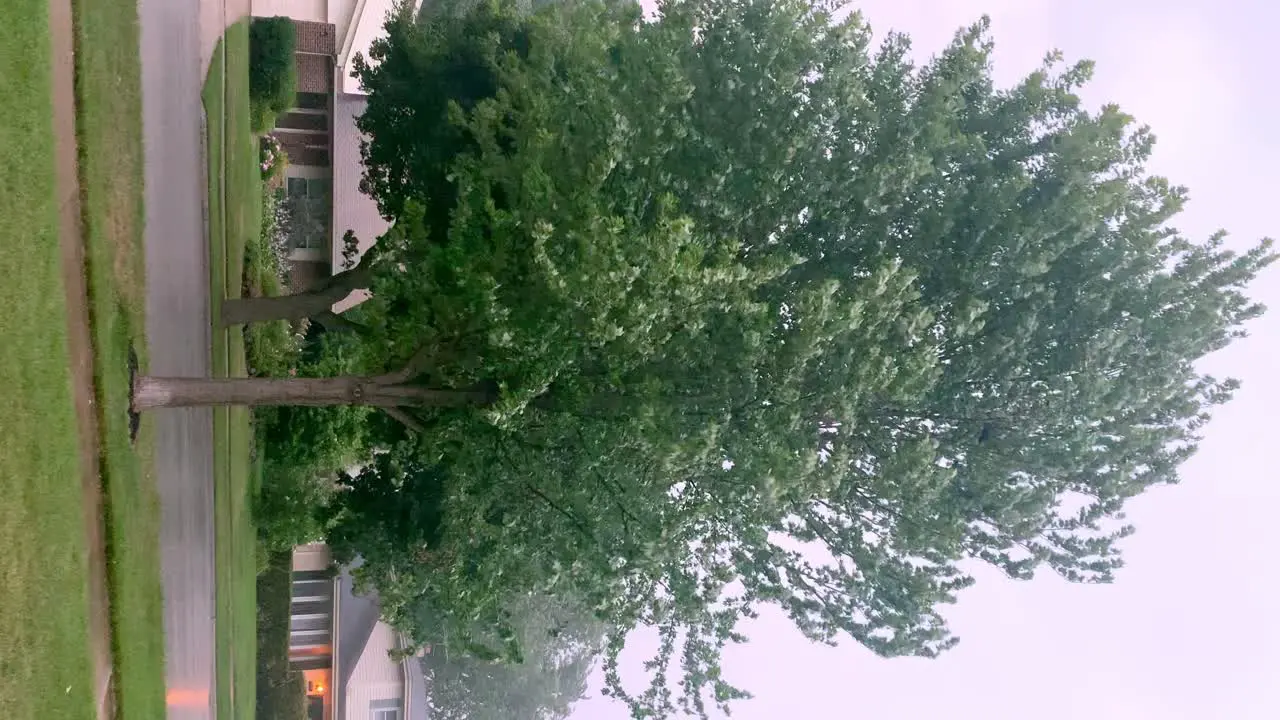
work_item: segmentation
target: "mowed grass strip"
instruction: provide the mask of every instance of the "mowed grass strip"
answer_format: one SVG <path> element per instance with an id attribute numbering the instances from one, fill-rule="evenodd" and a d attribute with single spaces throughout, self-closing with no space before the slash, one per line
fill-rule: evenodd
<path id="1" fill-rule="evenodd" d="M 257 146 L 250 129 L 248 89 L 248 22 L 243 20 L 229 27 L 214 56 L 203 94 L 207 119 L 210 207 L 210 254 L 213 331 L 213 373 L 222 377 L 247 377 L 243 334 L 240 328 L 225 329 L 220 326 L 220 303 L 226 297 L 240 297 L 246 242 L 261 226 L 261 182 L 257 167 Z M 214 408 L 215 493 L 215 571 L 218 620 L 216 628 L 217 714 L 220 719 L 253 717 L 255 697 L 256 667 L 256 594 L 257 540 L 252 518 L 251 439 L 250 414 L 246 408 Z"/>
<path id="2" fill-rule="evenodd" d="M 108 573 L 112 618 L 114 667 L 118 717 L 132 719 L 165 718 L 165 686 L 163 596 L 160 574 L 160 510 L 153 469 L 152 421 L 144 416 L 136 446 L 131 441 L 128 415 L 130 391 L 129 352 L 135 350 L 142 370 L 146 368 L 143 155 L 138 17 L 135 0 L 73 0 L 76 51 L 77 130 L 79 137 L 79 165 L 95 363 L 95 381 L 100 420 L 101 469 L 106 500 Z"/>
<path id="3" fill-rule="evenodd" d="M 0 155 L 7 163 L 0 182 L 0 301 L 6 311 L 0 317 L 0 383 L 7 389 L 0 410 L 0 574 L 0 718 L 54 718 L 75 720 L 95 717 L 87 633 L 87 591 L 80 469 L 68 353 L 66 308 L 57 227 L 48 6 L 45 0 L 13 0 L 6 8 L 6 22 L 0 24 L 0 71 L 12 103 L 0 117 Z"/>

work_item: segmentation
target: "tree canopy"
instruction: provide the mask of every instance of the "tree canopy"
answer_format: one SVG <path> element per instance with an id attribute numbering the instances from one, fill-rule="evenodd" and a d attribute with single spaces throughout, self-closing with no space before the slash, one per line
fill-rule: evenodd
<path id="1" fill-rule="evenodd" d="M 586 696 L 588 676 L 600 652 L 605 631 L 603 626 L 569 598 L 531 595 L 513 599 L 508 608 L 522 653 L 521 663 L 495 661 L 456 651 L 447 644 L 433 645 L 421 662 L 431 688 L 431 716 L 443 720 L 507 720 L 511 718 L 534 720 L 563 720 L 571 715 L 574 703 Z M 418 607 L 424 622 L 430 622 L 436 611 L 432 608 Z"/>
<path id="2" fill-rule="evenodd" d="M 354 475 L 333 520 L 335 545 L 365 558 L 360 577 L 378 588 L 388 614 L 420 642 L 450 641 L 481 657 L 519 657 L 510 606 L 530 593 L 578 597 L 612 632 L 605 668 L 610 692 L 630 704 L 637 718 L 693 713 L 745 696 L 720 673 L 718 654 L 761 605 L 778 605 L 808 638 L 827 643 L 847 635 L 882 655 L 936 655 L 955 643 L 937 609 L 972 582 L 961 562 L 979 558 L 1020 579 L 1046 567 L 1073 581 L 1107 582 L 1120 565 L 1124 502 L 1150 486 L 1175 482 L 1212 407 L 1228 400 L 1236 382 L 1202 375 L 1194 363 L 1243 334 L 1242 324 L 1262 312 L 1243 289 L 1272 256 L 1267 241 L 1240 255 L 1225 249 L 1222 234 L 1194 243 L 1171 226 L 1187 192 L 1145 171 L 1154 137 L 1117 108 L 1085 109 L 1076 93 L 1092 70 L 1050 54 L 1043 67 L 1008 89 L 994 85 L 986 20 L 964 30 L 927 65 L 911 64 L 906 37 L 891 35 L 876 47 L 857 13 L 838 20 L 828 7 L 799 0 L 667 0 L 650 22 L 633 5 L 574 2 L 521 13 L 495 2 L 461 12 L 395 16 L 357 73 L 368 90 L 366 186 L 395 226 L 377 243 L 361 342 L 365 369 L 441 389 L 485 389 L 438 404 L 419 392 L 410 435 Z M 654 627 L 662 638 L 647 690 L 628 689 L 616 662 L 629 630 Z M 430 624 L 414 619 L 421 602 L 439 610 Z"/>

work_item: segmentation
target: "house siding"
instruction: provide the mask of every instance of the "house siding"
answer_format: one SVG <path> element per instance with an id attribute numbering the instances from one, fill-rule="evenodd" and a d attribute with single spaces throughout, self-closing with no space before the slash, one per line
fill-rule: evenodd
<path id="1" fill-rule="evenodd" d="M 404 696 L 404 674 L 402 664 L 391 660 L 388 653 L 397 646 L 397 636 L 389 626 L 379 621 L 372 631 L 361 655 L 350 675 L 346 685 L 343 702 L 346 720 L 369 720 L 371 704 L 376 701 L 390 699 L 401 700 Z"/>
<path id="2" fill-rule="evenodd" d="M 251 0 L 251 14 L 257 17 L 284 16 L 297 20 L 333 24 L 335 31 L 335 51 L 342 43 L 342 39 L 351 21 L 357 5 L 357 0 Z"/>
<path id="3" fill-rule="evenodd" d="M 331 563 L 331 555 L 327 545 L 320 543 L 313 543 L 295 547 L 292 554 L 292 570 L 304 577 L 321 577 L 321 575 L 312 573 L 320 573 L 327 570 Z"/>
<path id="4" fill-rule="evenodd" d="M 376 202 L 360 190 L 363 168 L 359 146 L 363 138 L 356 125 L 356 118 L 365 111 L 366 103 L 365 97 L 339 93 L 335 99 L 333 126 L 333 195 L 334 201 L 332 258 L 342 258 L 343 236 L 347 230 L 352 230 L 358 240 L 358 254 L 363 255 L 388 228 L 389 224 L 379 213 Z M 368 293 L 357 291 L 334 307 L 335 312 L 340 312 L 366 299 Z M 340 269 L 335 261 L 335 271 Z"/>
<path id="5" fill-rule="evenodd" d="M 345 38 L 348 31 L 356 9 L 359 4 L 357 0 L 327 0 L 327 21 L 335 25 L 335 52 L 340 51 L 344 44 Z"/>

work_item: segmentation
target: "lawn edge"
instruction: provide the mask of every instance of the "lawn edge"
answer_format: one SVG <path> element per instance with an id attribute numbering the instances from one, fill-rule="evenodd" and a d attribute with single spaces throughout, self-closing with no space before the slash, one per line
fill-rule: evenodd
<path id="1" fill-rule="evenodd" d="M 100 471 L 99 426 L 95 401 L 94 361 L 79 166 L 79 139 L 76 122 L 74 12 L 71 0 L 49 0 L 49 28 L 52 70 L 51 81 L 56 186 L 58 201 L 58 237 L 66 303 L 71 389 L 76 412 L 85 557 L 88 574 L 86 587 L 88 651 L 91 664 L 94 707 L 98 720 L 111 720 L 114 716 L 112 633 L 106 550 L 105 504 Z"/>

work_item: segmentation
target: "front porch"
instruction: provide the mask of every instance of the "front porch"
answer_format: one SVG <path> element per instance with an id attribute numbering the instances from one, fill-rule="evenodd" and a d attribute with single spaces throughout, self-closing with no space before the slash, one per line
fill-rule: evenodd
<path id="1" fill-rule="evenodd" d="M 290 667 L 302 673 L 308 702 L 308 720 L 334 720 L 335 714 L 333 698 L 334 642 L 337 608 L 335 597 L 336 580 L 331 567 L 331 558 L 327 547 L 321 543 L 294 548 L 291 581 L 289 655 Z"/>

